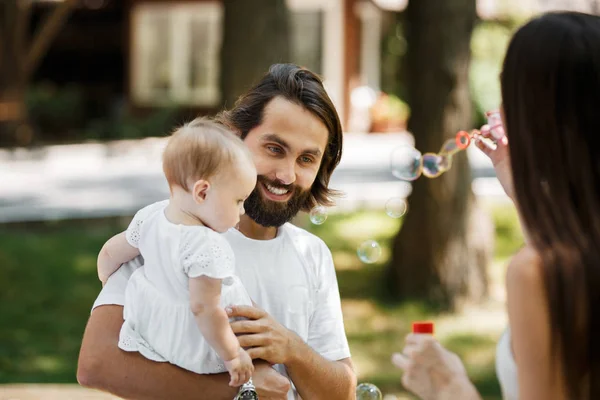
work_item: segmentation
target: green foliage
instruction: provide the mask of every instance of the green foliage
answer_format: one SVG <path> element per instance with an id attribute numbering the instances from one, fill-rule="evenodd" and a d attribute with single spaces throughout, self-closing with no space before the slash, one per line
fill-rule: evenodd
<path id="1" fill-rule="evenodd" d="M 487 22 L 481 22 L 474 30 L 471 42 L 472 56 L 470 75 L 470 83 L 473 100 L 475 107 L 476 126 L 482 126 L 485 122 L 484 112 L 499 108 L 501 100 L 500 85 L 499 80 L 503 58 L 509 41 L 512 34 L 512 28 L 497 23 Z"/>
<path id="2" fill-rule="evenodd" d="M 84 138 L 90 140 L 106 140 L 129 139 L 135 139 L 149 137 L 161 137 L 170 134 L 176 124 L 179 113 L 176 107 L 160 108 L 147 116 L 143 117 L 126 114 L 117 118 L 107 119 L 98 119 L 92 120 L 84 130 Z"/>
<path id="3" fill-rule="evenodd" d="M 41 129 L 47 134 L 60 134 L 64 136 L 66 131 L 80 128 L 83 124 L 85 111 L 84 106 L 83 95 L 80 87 L 70 85 L 60 88 L 50 82 L 46 82 L 29 88 L 25 96 L 25 102 L 29 117 Z"/>

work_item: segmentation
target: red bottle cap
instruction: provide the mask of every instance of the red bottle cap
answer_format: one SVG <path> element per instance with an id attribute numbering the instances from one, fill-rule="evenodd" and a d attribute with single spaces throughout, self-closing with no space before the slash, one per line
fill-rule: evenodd
<path id="1" fill-rule="evenodd" d="M 432 322 L 414 322 L 412 325 L 412 331 L 413 333 L 422 334 L 433 334 L 434 332 L 434 323 Z"/>

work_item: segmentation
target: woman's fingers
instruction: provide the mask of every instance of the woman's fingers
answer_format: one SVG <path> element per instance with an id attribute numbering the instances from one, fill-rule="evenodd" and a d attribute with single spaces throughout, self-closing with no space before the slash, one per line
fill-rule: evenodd
<path id="1" fill-rule="evenodd" d="M 405 370 L 409 367 L 410 363 L 410 362 L 409 358 L 405 355 L 401 353 L 394 353 L 391 358 L 392 364 L 399 368 L 403 370 Z"/>

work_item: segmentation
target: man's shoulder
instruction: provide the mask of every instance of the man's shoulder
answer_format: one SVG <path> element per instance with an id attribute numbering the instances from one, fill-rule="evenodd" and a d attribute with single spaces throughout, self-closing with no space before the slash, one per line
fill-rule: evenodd
<path id="1" fill-rule="evenodd" d="M 311 265 L 318 270 L 332 258 L 330 249 L 322 239 L 314 234 L 300 227 L 294 225 L 290 223 L 286 223 L 282 228 L 284 233 L 289 241 L 293 246 L 302 261 Z"/>
<path id="2" fill-rule="evenodd" d="M 299 240 L 303 241 L 312 247 L 327 247 L 324 241 L 319 237 L 303 228 L 297 226 L 293 224 L 288 222 L 281 227 L 283 231 L 290 239 L 295 240 Z"/>

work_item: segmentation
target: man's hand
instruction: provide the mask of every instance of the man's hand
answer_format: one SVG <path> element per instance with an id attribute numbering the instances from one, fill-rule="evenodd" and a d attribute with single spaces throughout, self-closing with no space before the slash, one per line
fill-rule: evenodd
<path id="1" fill-rule="evenodd" d="M 265 311 L 257 307 L 247 306 L 229 306 L 227 312 L 229 317 L 243 317 L 248 319 L 232 322 L 231 325 L 233 332 L 237 335 L 241 347 L 246 348 L 252 359 L 261 359 L 273 364 L 287 364 L 291 358 L 297 342 L 302 340 L 295 333 L 287 329 L 279 323 Z"/>
<path id="2" fill-rule="evenodd" d="M 291 385 L 289 379 L 279 373 L 267 363 L 263 361 L 258 361 L 255 365 L 255 369 L 252 377 L 253 383 L 261 400 L 286 400 L 288 391 L 290 390 Z"/>

